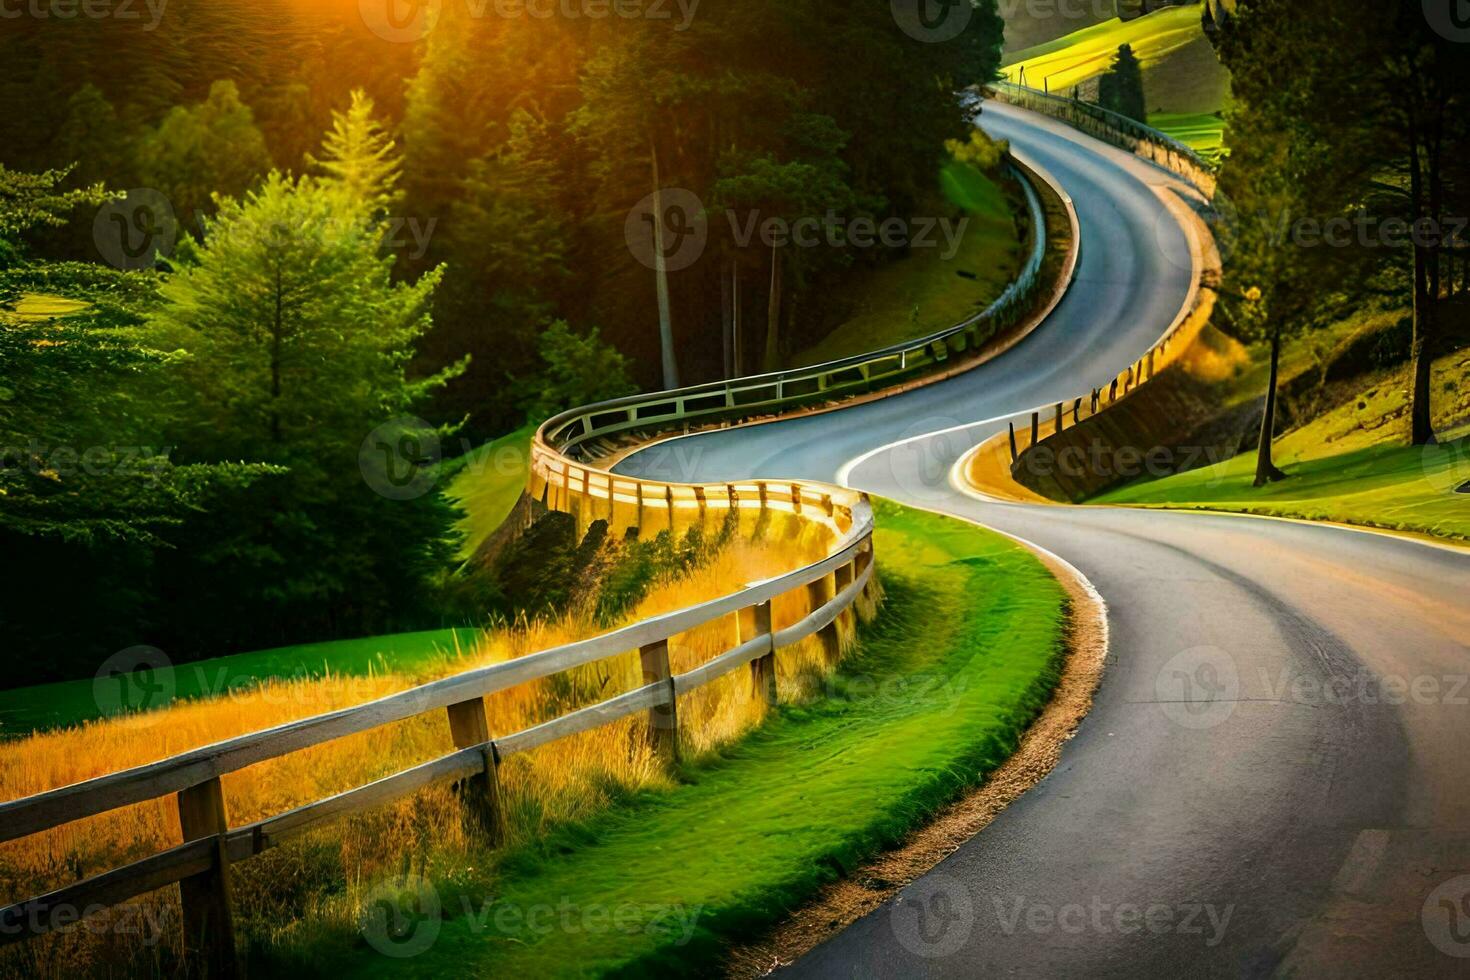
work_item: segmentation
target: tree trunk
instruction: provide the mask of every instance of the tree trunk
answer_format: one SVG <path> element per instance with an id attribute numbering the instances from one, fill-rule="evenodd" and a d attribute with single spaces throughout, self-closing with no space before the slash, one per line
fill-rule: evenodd
<path id="1" fill-rule="evenodd" d="M 282 441 L 282 436 L 279 403 L 282 393 L 281 365 L 284 327 L 283 304 L 283 288 L 281 268 L 278 259 L 275 270 L 274 317 L 272 327 L 270 363 L 271 385 L 270 437 L 273 444 L 279 445 Z"/>
<path id="2" fill-rule="evenodd" d="M 649 143 L 654 187 L 654 219 L 653 223 L 656 290 L 659 322 L 663 383 L 665 390 L 678 388 L 678 374 L 673 343 L 670 304 L 663 234 L 664 213 L 662 203 L 657 149 L 650 137 Z"/>
<path id="3" fill-rule="evenodd" d="M 1413 330 L 1411 353 L 1411 444 L 1416 446 L 1435 443 L 1430 412 L 1430 372 L 1433 356 L 1429 341 L 1433 331 L 1434 311 L 1433 306 L 1434 300 L 1428 293 L 1425 249 L 1415 244 L 1414 250 Z"/>
<path id="4" fill-rule="evenodd" d="M 729 262 L 731 275 L 721 275 L 722 358 L 723 377 L 727 379 L 733 377 L 732 367 L 733 347 L 733 305 L 734 261 L 732 258 Z"/>
<path id="5" fill-rule="evenodd" d="M 779 330 L 781 310 L 781 265 L 779 248 L 773 244 L 772 248 L 770 285 L 769 290 L 767 326 L 764 355 L 764 370 L 770 372 L 778 370 L 780 366 L 779 341 Z"/>
<path id="6" fill-rule="evenodd" d="M 1411 445 L 1424 445 L 1434 442 L 1430 413 L 1430 369 L 1432 357 L 1428 342 L 1434 330 L 1434 297 L 1429 294 L 1429 252 L 1417 230 L 1417 223 L 1426 213 L 1424 181 L 1421 166 L 1418 131 L 1411 112 L 1409 131 L 1411 213 L 1413 316 L 1413 330 L 1411 354 Z"/>
<path id="7" fill-rule="evenodd" d="M 1280 343 L 1280 329 L 1272 329 L 1269 379 L 1258 445 L 1257 467 L 1253 485 L 1257 487 L 1286 478 L 1286 474 L 1275 466 L 1272 457 L 1272 447 L 1276 412 Z"/>
<path id="8" fill-rule="evenodd" d="M 739 377 L 744 373 L 745 367 L 743 333 L 741 322 L 742 318 L 741 295 L 738 261 L 732 261 L 731 277 L 732 283 L 732 325 L 733 329 L 732 344 L 733 377 Z"/>

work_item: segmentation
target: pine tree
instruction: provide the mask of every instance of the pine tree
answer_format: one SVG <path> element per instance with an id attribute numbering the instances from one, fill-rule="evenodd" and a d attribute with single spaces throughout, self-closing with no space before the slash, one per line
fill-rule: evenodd
<path id="1" fill-rule="evenodd" d="M 1147 123 L 1147 115 L 1141 66 L 1128 43 L 1120 45 L 1110 70 L 1099 79 L 1099 104 L 1104 108 L 1143 123 Z"/>
<path id="2" fill-rule="evenodd" d="M 402 198 L 402 193 L 397 188 L 401 175 L 402 164 L 393 140 L 374 117 L 374 102 L 360 88 L 351 92 L 349 109 L 345 112 L 334 111 L 331 128 L 323 139 L 320 159 L 309 154 L 307 162 L 342 184 L 352 196 L 368 203 L 373 213 L 384 213 Z"/>
<path id="3" fill-rule="evenodd" d="M 229 596 L 242 611 L 220 613 L 236 623 L 263 620 L 280 633 L 257 642 L 421 625 L 432 600 L 430 581 L 446 566 L 452 514 L 434 487 L 437 460 L 431 444 L 449 433 L 404 421 L 423 398 L 463 365 L 414 381 L 406 375 L 415 344 L 430 326 L 429 305 L 441 274 L 437 268 L 413 282 L 394 282 L 392 257 L 384 248 L 387 226 L 367 213 L 370 207 L 335 179 L 305 177 L 295 180 L 274 172 L 244 200 L 223 199 L 193 264 L 182 267 L 161 289 L 165 305 L 149 319 L 149 334 L 160 348 L 179 351 L 172 389 L 170 437 L 186 460 L 251 459 L 285 467 L 288 472 L 232 516 L 200 547 L 211 563 L 207 574 L 192 566 L 199 594 Z M 400 495 L 399 470 L 406 466 L 412 492 Z M 395 460 L 400 445 L 414 447 Z"/>

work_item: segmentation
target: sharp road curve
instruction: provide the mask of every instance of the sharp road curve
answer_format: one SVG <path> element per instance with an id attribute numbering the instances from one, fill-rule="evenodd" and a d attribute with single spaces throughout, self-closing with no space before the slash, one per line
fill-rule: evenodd
<path id="1" fill-rule="evenodd" d="M 1075 284 L 1045 323 L 1003 357 L 949 381 L 828 414 L 671 440 L 628 458 L 618 470 L 686 481 L 795 477 L 829 480 L 980 522 L 1058 553 L 1090 579 L 1108 606 L 1111 652 L 1094 707 L 1050 776 L 924 877 L 784 972 L 811 977 L 1453 976 L 1470 977 L 1470 627 L 1470 553 L 1347 528 L 1218 515 L 1004 504 L 975 499 L 950 485 L 948 472 L 960 454 L 998 428 L 995 419 L 1074 395 L 1111 378 L 1161 335 L 1183 303 L 1192 281 L 1186 239 L 1158 198 L 1178 182 L 1162 171 L 1025 110 L 985 103 L 983 125 L 1027 151 L 1068 190 L 1078 210 L 1083 245 Z"/>

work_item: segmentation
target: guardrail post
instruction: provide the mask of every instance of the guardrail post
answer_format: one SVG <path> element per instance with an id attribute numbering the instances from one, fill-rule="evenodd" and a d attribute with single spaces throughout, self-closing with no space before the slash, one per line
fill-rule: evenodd
<path id="1" fill-rule="evenodd" d="M 790 498 L 794 513 L 798 515 L 802 514 L 802 502 L 800 488 L 798 482 L 792 481 L 790 488 Z"/>
<path id="2" fill-rule="evenodd" d="M 1055 417 L 1054 422 L 1055 430 L 1055 434 L 1061 434 L 1063 426 L 1063 403 L 1059 402 L 1055 404 Z"/>
<path id="3" fill-rule="evenodd" d="M 751 662 L 751 675 L 756 698 L 764 701 L 769 707 L 777 704 L 777 693 L 775 652 L 773 647 L 771 651 Z M 748 618 L 742 622 L 742 634 L 749 633 L 740 637 L 742 643 L 757 636 L 772 634 L 771 600 L 747 608 Z"/>
<path id="4" fill-rule="evenodd" d="M 450 705 L 447 709 L 451 735 L 454 745 L 461 749 L 484 745 L 485 769 L 481 774 L 470 777 L 458 785 L 468 815 L 477 825 L 493 847 L 504 842 L 504 822 L 501 810 L 498 771 L 498 759 L 491 741 L 483 698 L 478 697 Z"/>
<path id="5" fill-rule="evenodd" d="M 1080 396 L 1075 399 L 1073 407 L 1073 420 L 1075 425 L 1080 423 L 1080 409 L 1082 401 Z"/>
<path id="6" fill-rule="evenodd" d="M 672 538 L 676 533 L 675 520 L 675 504 L 673 490 L 672 486 L 666 486 L 666 490 L 665 497 L 668 510 L 669 531 Z"/>
<path id="7" fill-rule="evenodd" d="M 677 738 L 678 729 L 676 697 L 671 678 L 667 638 L 639 648 L 644 684 L 661 683 L 667 687 L 669 698 L 668 703 L 650 708 L 648 716 L 648 735 L 651 747 L 658 756 L 672 762 L 678 759 Z"/>
<path id="8" fill-rule="evenodd" d="M 1030 417 L 1031 425 L 1031 445 L 1036 445 L 1039 441 L 1039 412 L 1032 412 Z"/>
<path id="9" fill-rule="evenodd" d="M 229 881 L 229 864 L 225 837 L 228 825 L 220 778 L 216 777 L 178 792 L 177 805 L 183 842 L 209 837 L 216 838 L 211 870 L 179 881 L 185 956 L 199 975 L 211 978 L 236 977 L 240 975 L 236 954 Z"/>
<path id="10" fill-rule="evenodd" d="M 853 582 L 855 562 L 848 562 L 838 567 L 834 573 L 834 591 L 839 594 Z M 843 620 L 852 615 L 850 605 L 839 613 L 838 619 Z M 846 619 L 851 623 L 855 626 L 855 619 Z"/>
<path id="11" fill-rule="evenodd" d="M 1155 375 L 1155 349 L 1150 348 L 1147 357 L 1147 375 L 1150 379 Z"/>
<path id="12" fill-rule="evenodd" d="M 1018 452 L 1014 425 L 1012 421 L 1008 421 L 1009 443 L 1011 461 L 1014 465 L 1018 457 Z"/>
<path id="13" fill-rule="evenodd" d="M 1116 378 L 1112 382 L 1109 391 L 1109 403 L 1115 402 L 1117 398 L 1117 392 L 1118 382 Z"/>
<path id="14" fill-rule="evenodd" d="M 854 578 L 860 577 L 872 563 L 875 557 L 873 543 L 870 535 L 865 541 L 862 550 L 858 551 L 853 564 Z M 861 591 L 861 595 L 870 596 L 874 587 L 874 580 L 871 576 Z M 853 622 L 856 624 L 856 617 Z"/>
<path id="15" fill-rule="evenodd" d="M 1091 390 L 1090 413 L 1095 415 L 1098 411 L 1101 394 L 1100 389 L 1095 388 Z"/>
<path id="16" fill-rule="evenodd" d="M 807 590 L 811 611 L 815 612 L 833 599 L 836 595 L 835 576 L 830 574 L 807 584 Z M 835 663 L 840 655 L 840 640 L 835 616 L 833 621 L 819 630 L 818 634 L 825 656 L 829 663 Z"/>
<path id="17" fill-rule="evenodd" d="M 581 495 L 573 495 L 571 491 L 571 473 L 568 474 L 568 481 L 569 503 L 568 510 L 573 519 L 575 532 L 579 542 L 585 525 L 590 524 L 591 519 L 586 513 L 589 501 L 587 492 L 589 479 L 587 470 L 581 468 L 580 472 L 582 487 Z"/>

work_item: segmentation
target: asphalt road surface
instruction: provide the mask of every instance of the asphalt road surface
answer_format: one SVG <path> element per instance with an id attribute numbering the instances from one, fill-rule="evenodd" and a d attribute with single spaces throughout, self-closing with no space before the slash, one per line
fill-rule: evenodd
<path id="1" fill-rule="evenodd" d="M 1052 774 L 926 876 L 783 972 L 814 977 L 1470 976 L 1470 552 L 1332 526 L 1233 516 L 990 503 L 954 489 L 947 474 L 961 453 L 997 429 L 996 418 L 1065 398 L 1110 379 L 1159 337 L 1178 311 L 1192 279 L 1185 238 L 1152 189 L 1176 184 L 1171 176 L 1040 116 L 987 102 L 982 123 L 1044 165 L 1073 196 L 1081 224 L 1082 255 L 1075 284 L 1044 325 L 1003 357 L 950 381 L 829 414 L 672 440 L 628 458 L 618 470 L 688 481 L 804 477 L 836 482 L 967 518 L 1015 534 L 1068 560 L 1090 580 L 1107 604 L 1111 652 L 1094 707 Z"/>

